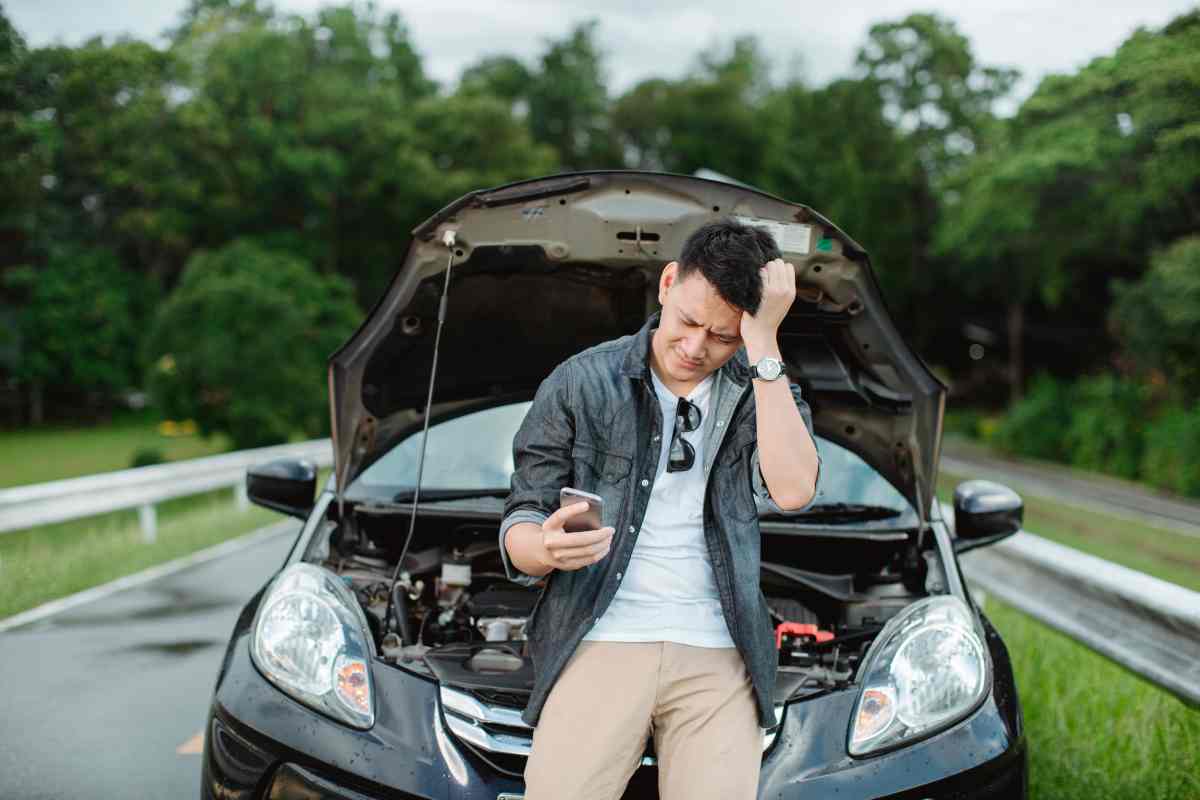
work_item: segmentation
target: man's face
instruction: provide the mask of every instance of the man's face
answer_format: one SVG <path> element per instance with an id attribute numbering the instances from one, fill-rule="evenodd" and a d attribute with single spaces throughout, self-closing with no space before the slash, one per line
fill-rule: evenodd
<path id="1" fill-rule="evenodd" d="M 679 279 L 677 262 L 672 261 L 665 267 L 660 277 L 659 300 L 663 307 L 660 324 L 652 340 L 652 347 L 658 367 L 675 381 L 693 385 L 723 365 L 741 346 L 740 327 L 742 311 L 726 302 L 698 270 L 683 279 Z"/>

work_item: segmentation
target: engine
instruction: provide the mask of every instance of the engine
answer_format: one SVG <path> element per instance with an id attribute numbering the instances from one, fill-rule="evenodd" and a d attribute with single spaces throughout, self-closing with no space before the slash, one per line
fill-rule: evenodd
<path id="1" fill-rule="evenodd" d="M 526 623 L 541 590 L 513 583 L 504 575 L 495 523 L 483 524 L 448 518 L 422 519 L 397 571 L 408 517 L 358 513 L 338 524 L 331 523 L 321 562 L 350 585 L 366 614 L 379 653 L 385 661 L 433 675 L 448 683 L 478 682 L 481 675 L 495 676 L 489 683 L 499 690 L 529 689 L 533 669 L 524 647 Z M 885 622 L 924 593 L 925 559 L 915 559 L 912 552 L 892 543 L 877 551 L 860 540 L 850 551 L 842 540 L 826 553 L 818 540 L 803 541 L 804 560 L 788 558 L 789 562 L 821 567 L 821 571 L 807 571 L 765 558 L 792 554 L 765 546 L 762 585 L 779 653 L 778 691 L 791 698 L 851 682 L 868 646 Z M 840 571 L 854 565 L 858 571 Z"/>

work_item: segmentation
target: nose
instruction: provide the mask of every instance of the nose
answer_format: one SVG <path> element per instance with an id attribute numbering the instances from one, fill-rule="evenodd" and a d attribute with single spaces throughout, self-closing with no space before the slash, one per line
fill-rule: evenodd
<path id="1" fill-rule="evenodd" d="M 684 337 L 681 343 L 681 349 L 684 353 L 684 355 L 693 361 L 702 361 L 704 356 L 704 342 L 705 332 L 702 330 L 694 334 Z"/>

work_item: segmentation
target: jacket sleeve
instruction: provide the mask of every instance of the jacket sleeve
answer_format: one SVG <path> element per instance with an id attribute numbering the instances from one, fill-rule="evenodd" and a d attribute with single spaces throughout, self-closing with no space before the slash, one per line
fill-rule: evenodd
<path id="1" fill-rule="evenodd" d="M 526 574 L 512 565 L 504 545 L 504 538 L 508 529 L 519 522 L 542 522 L 557 509 L 559 489 L 572 483 L 571 452 L 574 440 L 575 424 L 571 375 L 572 363 L 568 360 L 558 365 L 538 388 L 531 406 L 513 440 L 514 471 L 499 533 L 500 552 L 507 578 L 523 585 L 530 585 L 543 577 Z"/>
<path id="2" fill-rule="evenodd" d="M 822 493 L 821 480 L 821 457 L 819 447 L 817 451 L 818 470 L 813 497 L 804 507 L 791 511 L 784 510 L 771 497 L 762 473 L 758 446 L 756 443 L 752 455 L 752 487 L 760 515 L 766 513 L 784 515 L 801 514 L 814 504 Z M 811 409 L 802 396 L 800 387 L 795 383 L 789 382 L 789 388 L 806 427 L 815 444 L 816 440 L 812 420 Z"/>

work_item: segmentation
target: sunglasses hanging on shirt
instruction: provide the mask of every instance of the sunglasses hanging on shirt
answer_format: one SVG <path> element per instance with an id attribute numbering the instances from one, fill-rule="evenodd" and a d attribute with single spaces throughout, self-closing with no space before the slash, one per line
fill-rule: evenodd
<path id="1" fill-rule="evenodd" d="M 695 450 L 692 444 L 683 438 L 682 433 L 694 431 L 699 428 L 701 421 L 701 412 L 698 406 L 681 397 L 678 401 L 676 412 L 676 418 L 667 468 L 668 472 L 686 471 L 693 466 L 695 459 Z"/>

